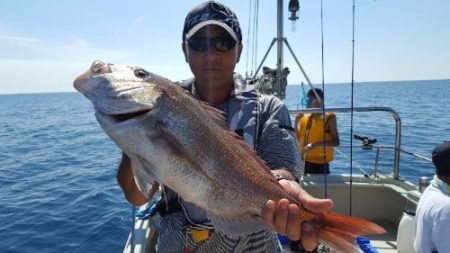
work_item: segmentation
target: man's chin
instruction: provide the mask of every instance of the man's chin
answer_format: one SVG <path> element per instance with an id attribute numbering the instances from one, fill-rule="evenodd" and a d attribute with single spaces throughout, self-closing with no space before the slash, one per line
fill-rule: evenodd
<path id="1" fill-rule="evenodd" d="M 224 76 L 220 74 L 216 73 L 212 73 L 204 77 L 205 83 L 209 84 L 208 85 L 208 87 L 219 86 L 223 85 L 222 84 L 225 80 Z"/>

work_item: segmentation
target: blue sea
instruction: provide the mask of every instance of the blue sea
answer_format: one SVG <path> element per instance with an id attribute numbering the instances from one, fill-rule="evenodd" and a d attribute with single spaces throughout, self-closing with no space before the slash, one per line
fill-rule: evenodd
<path id="1" fill-rule="evenodd" d="M 116 181 L 116 169 L 121 152 L 108 138 L 96 123 L 92 107 L 84 97 L 76 93 L 56 93 L 48 94 L 0 95 L 0 173 L 0 252 L 122 252 L 131 226 L 131 206 L 125 201 Z M 429 157 L 434 146 L 444 140 L 450 140 L 450 80 L 430 81 L 419 81 L 356 83 L 354 87 L 354 107 L 387 106 L 397 111 L 402 119 L 402 149 Z M 350 122 L 350 115 L 338 115 L 338 125 L 342 147 L 338 148 L 345 154 L 349 152 L 350 128 L 356 133 L 378 139 L 377 145 L 392 146 L 394 142 L 393 135 L 394 119 L 389 115 L 378 113 L 373 117 L 366 113 L 355 114 L 354 122 Z M 325 97 L 326 107 L 350 107 L 351 84 L 325 85 Z M 432 176 L 433 170 L 429 163 L 409 163 L 402 153 L 400 174 L 402 178 L 414 181 L 421 175 Z M 292 109 L 302 109 L 299 99 L 302 95 L 301 85 L 289 85 L 285 103 Z M 371 173 L 374 166 L 374 150 L 368 150 L 363 156 L 355 156 L 357 167 Z M 349 163 L 346 159 L 337 157 L 331 164 L 332 173 L 348 173 Z M 380 157 L 386 157 L 388 162 L 379 164 L 380 173 L 392 173 L 392 152 L 381 152 Z"/>

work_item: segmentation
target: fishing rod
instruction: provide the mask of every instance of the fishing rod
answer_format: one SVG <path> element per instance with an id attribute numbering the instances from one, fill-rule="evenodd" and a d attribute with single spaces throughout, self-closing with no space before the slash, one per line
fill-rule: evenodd
<path id="1" fill-rule="evenodd" d="M 352 13 L 352 54 L 351 87 L 351 106 L 350 127 L 350 187 L 349 211 L 350 217 L 352 214 L 352 197 L 353 175 L 353 169 L 352 165 L 353 157 L 353 131 L 354 127 L 353 123 L 354 115 L 354 72 L 355 68 L 354 64 L 355 60 L 355 0 L 353 0 Z"/>
<path id="2" fill-rule="evenodd" d="M 325 135 L 326 137 L 325 125 L 326 123 L 325 118 L 326 120 L 325 102 L 324 95 L 322 101 L 322 107 L 323 129 L 323 134 L 322 132 L 323 140 L 322 151 L 324 155 L 323 158 L 323 165 L 324 187 L 324 198 L 327 198 L 328 194 L 327 173 L 326 166 L 327 168 L 326 155 L 326 145 L 325 147 L 326 140 Z M 321 60 L 322 82 L 322 91 L 325 96 L 326 92 L 325 94 L 325 90 L 324 57 L 324 40 L 323 19 L 323 0 L 321 0 L 321 8 L 320 12 L 321 26 Z M 317 94 L 314 89 L 312 89 L 315 94 L 317 99 L 320 101 L 320 97 Z"/>

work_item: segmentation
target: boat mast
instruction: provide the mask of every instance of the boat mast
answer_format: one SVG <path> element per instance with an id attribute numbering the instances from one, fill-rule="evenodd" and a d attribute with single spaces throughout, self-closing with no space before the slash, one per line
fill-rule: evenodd
<path id="1" fill-rule="evenodd" d="M 283 91 L 281 85 L 283 81 L 282 71 L 283 67 L 283 41 L 284 37 L 283 30 L 283 0 L 277 0 L 277 39 L 276 37 L 277 45 L 277 72 L 276 93 L 279 97 L 281 93 L 282 95 L 286 91 Z"/>
<path id="2" fill-rule="evenodd" d="M 312 89 L 312 84 L 306 73 L 300 63 L 289 44 L 283 33 L 283 0 L 277 0 L 277 37 L 273 38 L 273 39 L 269 47 L 260 63 L 255 72 L 252 78 L 253 80 L 257 80 L 257 75 L 269 53 L 274 44 L 277 43 L 277 57 L 276 66 L 277 64 L 275 81 L 272 85 L 272 93 L 282 99 L 284 99 L 287 82 L 287 76 L 289 73 L 288 69 L 285 70 L 283 64 L 283 43 L 286 45 L 297 64 L 305 79 L 307 83 Z M 299 4 L 298 0 L 290 0 L 289 4 L 289 8 L 290 14 L 289 20 L 295 22 L 298 18 L 296 14 L 299 9 Z"/>

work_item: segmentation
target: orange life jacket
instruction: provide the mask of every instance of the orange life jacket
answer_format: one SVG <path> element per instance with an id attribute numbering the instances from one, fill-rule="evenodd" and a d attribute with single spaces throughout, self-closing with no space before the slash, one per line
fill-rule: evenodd
<path id="1" fill-rule="evenodd" d="M 324 142 L 323 134 L 324 136 L 324 125 L 328 120 L 330 115 L 334 115 L 334 113 L 327 113 L 324 121 L 322 115 L 311 116 L 311 114 L 304 114 L 297 123 L 296 127 L 297 139 L 300 149 L 300 153 L 301 157 L 305 159 L 305 161 L 313 163 L 322 164 L 325 162 L 327 163 L 333 160 L 334 156 L 334 147 L 325 147 L 325 152 L 323 146 L 315 147 L 305 154 L 303 152 L 304 148 L 308 143 L 317 142 Z M 325 140 L 329 142 L 332 138 L 330 133 L 325 133 Z"/>

